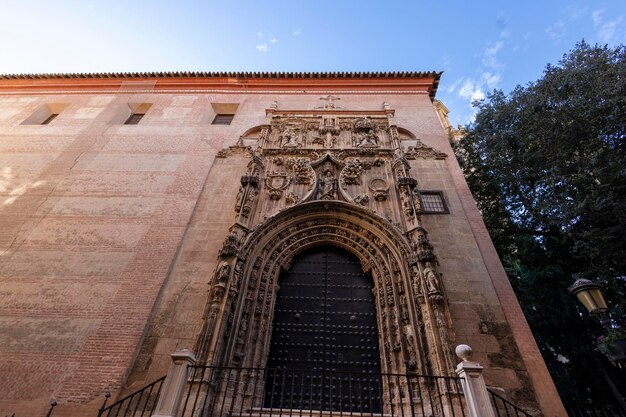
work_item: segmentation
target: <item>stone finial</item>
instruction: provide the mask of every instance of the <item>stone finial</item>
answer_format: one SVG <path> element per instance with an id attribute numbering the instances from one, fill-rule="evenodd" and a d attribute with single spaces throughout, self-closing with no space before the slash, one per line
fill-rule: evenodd
<path id="1" fill-rule="evenodd" d="M 455 352 L 458 358 L 465 362 L 467 361 L 471 361 L 473 354 L 473 349 L 468 345 L 464 344 L 460 344 L 455 348 Z"/>

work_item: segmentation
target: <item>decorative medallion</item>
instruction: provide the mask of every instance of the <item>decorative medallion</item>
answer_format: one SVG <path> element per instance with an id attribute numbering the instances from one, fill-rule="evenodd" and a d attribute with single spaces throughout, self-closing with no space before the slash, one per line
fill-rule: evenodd
<path id="1" fill-rule="evenodd" d="M 376 201 L 385 201 L 388 197 L 389 190 L 389 186 L 385 180 L 381 178 L 373 178 L 369 184 L 369 188 L 372 192 Z"/>
<path id="2" fill-rule="evenodd" d="M 281 172 L 277 172 L 273 171 L 267 175 L 264 182 L 269 192 L 270 198 L 273 200 L 277 200 L 281 198 L 284 190 L 288 187 L 291 181 L 287 173 Z"/>

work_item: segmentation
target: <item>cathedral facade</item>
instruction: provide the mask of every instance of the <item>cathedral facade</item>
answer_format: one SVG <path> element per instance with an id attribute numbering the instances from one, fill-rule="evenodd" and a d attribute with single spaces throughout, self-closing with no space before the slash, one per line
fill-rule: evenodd
<path id="1" fill-rule="evenodd" d="M 324 369 L 392 374 L 453 375 L 457 361 L 453 348 L 462 342 L 473 346 L 475 359 L 484 366 L 486 383 L 516 403 L 545 416 L 565 416 L 557 393 L 451 149 L 445 107 L 434 100 L 441 73 L 160 73 L 0 76 L 0 291 L 4 300 L 0 306 L 0 412 L 42 416 L 51 397 L 60 402 L 54 415 L 95 416 L 106 391 L 118 398 L 166 374 L 172 351 L 190 348 L 199 364 L 237 368 Z"/>

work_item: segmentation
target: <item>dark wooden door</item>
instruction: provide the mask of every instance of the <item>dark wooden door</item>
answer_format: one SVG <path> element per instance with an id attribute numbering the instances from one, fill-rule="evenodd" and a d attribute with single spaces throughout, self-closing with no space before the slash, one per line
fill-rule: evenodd
<path id="1" fill-rule="evenodd" d="M 372 280 L 362 270 L 357 258 L 345 251 L 334 247 L 323 246 L 302 253 L 295 258 L 289 271 L 281 275 L 276 302 L 266 381 L 265 407 L 380 412 L 380 358 L 378 346 L 378 334 Z"/>

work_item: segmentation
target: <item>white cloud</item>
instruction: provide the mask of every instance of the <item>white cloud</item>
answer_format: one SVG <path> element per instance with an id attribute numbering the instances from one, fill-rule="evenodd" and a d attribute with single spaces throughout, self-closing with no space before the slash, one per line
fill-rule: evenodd
<path id="1" fill-rule="evenodd" d="M 497 74 L 493 74 L 489 72 L 481 72 L 482 79 L 490 90 L 494 88 L 500 83 L 501 79 L 501 75 L 496 73 Z"/>
<path id="2" fill-rule="evenodd" d="M 262 38 L 263 36 L 263 35 L 262 31 L 258 31 L 257 33 L 257 37 Z"/>
<path id="3" fill-rule="evenodd" d="M 273 37 L 270 39 L 270 43 L 274 44 L 278 42 L 278 39 L 277 39 Z"/>
<path id="4" fill-rule="evenodd" d="M 559 20 L 547 28 L 546 27 L 545 31 L 551 39 L 556 40 L 562 38 L 565 34 L 566 28 L 566 24 L 563 20 Z"/>
<path id="5" fill-rule="evenodd" d="M 265 44 L 260 44 L 256 46 L 256 48 L 258 51 L 263 53 L 268 51 L 268 47 L 267 44 L 263 43 Z"/>
<path id="6" fill-rule="evenodd" d="M 298 28 L 294 30 L 292 34 L 294 36 L 298 36 L 302 34 L 302 31 Z"/>
<path id="7" fill-rule="evenodd" d="M 621 23 L 623 19 L 623 16 L 620 16 L 613 20 L 605 21 L 603 15 L 605 9 L 599 9 L 592 12 L 592 18 L 594 25 L 596 29 L 596 36 L 603 42 L 608 43 L 612 43 L 613 41 L 617 41 L 616 34 Z"/>
<path id="8" fill-rule="evenodd" d="M 486 48 L 483 55 L 483 64 L 489 67 L 496 68 L 501 66 L 497 59 L 497 55 L 499 51 L 503 48 L 504 44 L 502 41 L 497 41 L 491 46 Z"/>
<path id="9" fill-rule="evenodd" d="M 456 80 L 452 85 L 448 87 L 447 91 L 450 93 L 452 93 L 456 91 L 456 90 L 463 80 L 461 77 L 460 79 Z"/>
<path id="10" fill-rule="evenodd" d="M 477 100 L 481 100 L 485 98 L 484 92 L 482 91 L 482 87 L 480 83 L 468 78 L 464 82 L 458 91 L 458 95 L 463 98 L 468 99 L 471 101 Z"/>

